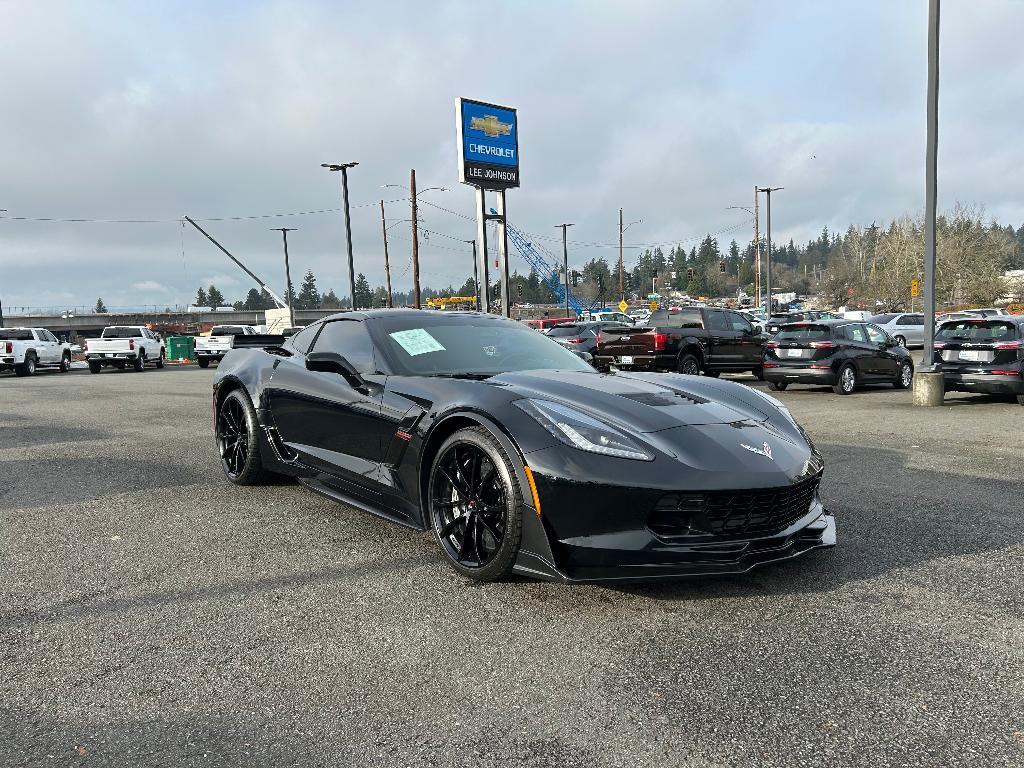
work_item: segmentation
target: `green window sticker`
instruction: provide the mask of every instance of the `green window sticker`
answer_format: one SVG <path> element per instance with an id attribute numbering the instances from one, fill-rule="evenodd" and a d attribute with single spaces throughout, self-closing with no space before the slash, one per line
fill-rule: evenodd
<path id="1" fill-rule="evenodd" d="M 388 334 L 411 356 L 416 356 L 422 354 L 446 350 L 433 336 L 423 329 L 412 329 L 395 332 Z"/>

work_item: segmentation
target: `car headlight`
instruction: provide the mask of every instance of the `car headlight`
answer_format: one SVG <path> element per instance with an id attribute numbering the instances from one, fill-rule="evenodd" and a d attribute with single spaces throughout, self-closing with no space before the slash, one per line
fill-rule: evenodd
<path id="1" fill-rule="evenodd" d="M 647 461 L 652 461 L 654 457 L 632 439 L 613 427 L 592 417 L 556 403 L 544 400 L 525 399 L 514 402 L 514 405 L 527 413 L 557 439 L 561 442 L 581 450 L 614 457 Z"/>

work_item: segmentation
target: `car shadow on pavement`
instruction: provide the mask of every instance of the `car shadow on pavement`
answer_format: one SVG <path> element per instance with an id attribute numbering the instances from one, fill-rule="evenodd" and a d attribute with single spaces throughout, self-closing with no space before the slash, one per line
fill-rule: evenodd
<path id="1" fill-rule="evenodd" d="M 758 567 L 742 575 L 685 579 L 674 581 L 609 587 L 620 591 L 663 600 L 689 600 L 757 594 L 830 592 L 851 582 L 870 580 L 901 569 L 979 554 L 994 553 L 1024 542 L 1024 519 L 1019 514 L 1020 480 L 982 478 L 968 473 L 939 472 L 906 465 L 906 454 L 884 449 L 822 444 L 817 445 L 827 460 L 822 495 L 826 507 L 837 516 L 837 547 L 827 550 L 814 550 L 792 561 Z M 1024 607 L 1024 598 L 1014 586 L 1006 585 L 1005 595 L 992 598 Z"/>

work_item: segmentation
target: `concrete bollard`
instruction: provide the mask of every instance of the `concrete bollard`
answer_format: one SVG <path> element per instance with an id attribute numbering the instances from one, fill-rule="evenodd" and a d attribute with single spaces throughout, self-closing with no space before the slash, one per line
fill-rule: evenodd
<path id="1" fill-rule="evenodd" d="M 943 405 L 944 397 L 944 378 L 942 372 L 918 372 L 914 374 L 913 385 L 913 406 L 935 407 Z"/>

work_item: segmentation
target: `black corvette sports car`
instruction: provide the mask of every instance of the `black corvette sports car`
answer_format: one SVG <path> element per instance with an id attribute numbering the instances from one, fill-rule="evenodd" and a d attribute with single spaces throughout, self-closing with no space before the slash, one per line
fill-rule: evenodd
<path id="1" fill-rule="evenodd" d="M 319 493 L 412 528 L 431 531 L 450 565 L 469 577 L 488 581 L 513 573 L 565 581 L 623 580 L 743 572 L 756 565 L 788 559 L 835 543 L 835 520 L 823 507 L 818 491 L 824 462 L 781 402 L 744 385 L 704 377 L 653 373 L 599 373 L 557 343 L 515 321 L 478 313 L 381 310 L 338 314 L 311 325 L 292 337 L 240 336 L 216 372 L 213 399 L 216 439 L 225 473 L 233 484 L 255 484 L 286 474 Z"/>

